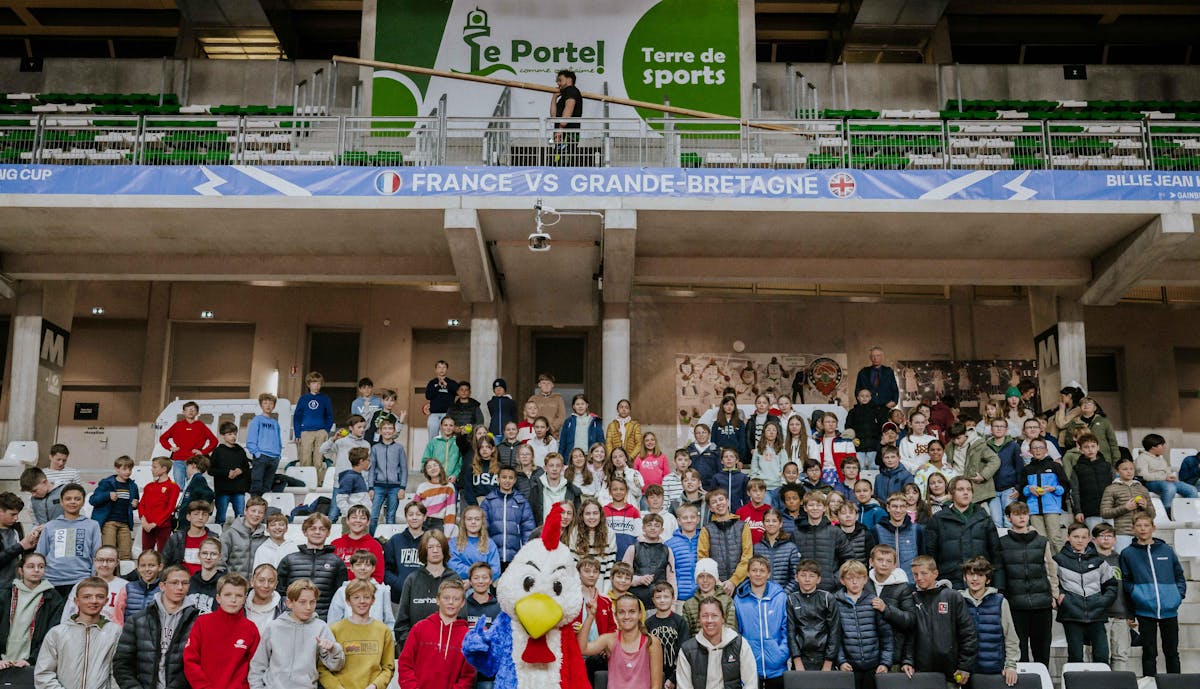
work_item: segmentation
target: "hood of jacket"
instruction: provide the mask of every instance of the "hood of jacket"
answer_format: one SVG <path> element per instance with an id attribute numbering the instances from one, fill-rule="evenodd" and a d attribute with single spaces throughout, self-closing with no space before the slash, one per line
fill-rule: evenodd
<path id="1" fill-rule="evenodd" d="M 709 651 L 722 649 L 738 637 L 738 633 L 727 626 L 723 626 L 721 636 L 720 642 L 714 646 L 705 636 L 703 631 L 698 632 L 695 638 L 702 647 Z"/>
<path id="2" fill-rule="evenodd" d="M 44 579 L 35 586 L 29 587 L 21 578 L 15 578 L 12 583 L 13 587 L 22 594 L 27 595 L 36 595 L 55 588 L 50 582 Z"/>
<path id="3" fill-rule="evenodd" d="M 272 613 L 278 608 L 281 601 L 281 596 L 277 591 L 273 591 L 271 599 L 268 604 L 261 605 L 253 603 L 253 593 L 251 592 L 247 597 L 245 605 L 246 609 L 252 612 L 262 614 Z M 290 617 L 290 613 L 286 616 Z"/>
<path id="4" fill-rule="evenodd" d="M 885 581 L 881 582 L 876 581 L 875 570 L 873 567 L 868 574 L 868 582 L 873 583 L 878 587 L 887 586 L 897 584 L 908 584 L 909 580 L 906 573 L 900 567 L 896 567 L 889 575 Z"/>
<path id="5" fill-rule="evenodd" d="M 978 607 L 990 594 L 998 593 L 997 589 L 991 586 L 987 586 L 981 599 L 977 599 L 966 589 L 961 590 L 961 594 L 966 602 L 974 607 Z"/>

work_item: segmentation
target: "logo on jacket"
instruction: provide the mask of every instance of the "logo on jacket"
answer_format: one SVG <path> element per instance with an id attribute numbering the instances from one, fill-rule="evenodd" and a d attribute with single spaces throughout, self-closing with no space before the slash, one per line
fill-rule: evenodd
<path id="1" fill-rule="evenodd" d="M 315 410 L 319 408 L 319 402 L 316 400 L 311 400 L 307 405 L 310 410 Z"/>
<path id="2" fill-rule="evenodd" d="M 948 614 L 948 603 L 943 601 L 938 603 L 937 610 L 937 614 Z"/>
<path id="3" fill-rule="evenodd" d="M 234 646 L 235 648 L 243 650 L 249 650 L 244 640 L 240 638 L 235 641 Z"/>

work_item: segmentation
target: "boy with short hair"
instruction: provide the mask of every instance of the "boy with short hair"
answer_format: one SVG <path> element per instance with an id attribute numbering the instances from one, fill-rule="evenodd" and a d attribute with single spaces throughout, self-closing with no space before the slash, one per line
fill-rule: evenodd
<path id="1" fill-rule="evenodd" d="M 464 601 L 464 587 L 459 579 L 441 582 L 437 594 L 438 612 L 416 622 L 396 662 L 397 683 L 400 688 L 419 687 L 423 689 L 457 689 L 473 686 L 476 674 L 474 667 L 465 661 L 462 651 L 463 639 L 469 630 L 467 622 L 458 617 Z M 385 687 L 391 676 L 390 668 L 382 685 L 379 677 L 369 684 L 377 689 Z M 362 681 L 344 686 L 365 686 Z"/>
<path id="2" fill-rule="evenodd" d="M 1119 553 L 1132 543 L 1134 538 L 1133 521 L 1138 515 L 1147 514 L 1153 519 L 1155 511 L 1148 488 L 1135 478 L 1135 462 L 1129 458 L 1121 458 L 1116 461 L 1117 478 L 1105 489 L 1101 499 L 1100 514 L 1107 520 L 1111 521 L 1117 534 L 1115 550 Z"/>
<path id="3" fill-rule="evenodd" d="M 1061 463 L 1048 456 L 1047 451 L 1048 444 L 1044 439 L 1036 438 L 1029 441 L 1029 448 L 1032 459 L 1025 469 L 1025 484 L 1022 491 L 1030 510 L 1032 527 L 1048 538 L 1055 552 L 1060 551 L 1066 541 L 1063 531 L 1064 495 L 1071 486 Z"/>
<path id="4" fill-rule="evenodd" d="M 342 585 L 334 595 L 329 609 L 328 622 L 332 624 L 350 615 L 350 603 L 348 595 L 348 587 L 357 581 L 368 581 L 373 583 L 377 565 L 383 564 L 372 551 L 359 549 L 349 556 L 347 566 L 352 578 Z M 390 628 L 394 626 L 395 619 L 390 600 L 390 590 L 386 584 L 376 584 L 376 594 L 369 612 L 371 617 L 382 621 Z"/>
<path id="5" fill-rule="evenodd" d="M 836 602 L 832 593 L 821 588 L 821 564 L 814 560 L 806 558 L 799 563 L 796 574 L 798 590 L 789 595 L 787 601 L 787 636 L 792 668 L 797 671 L 830 671 L 837 660 L 838 648 L 841 636 L 841 624 Z"/>
<path id="6" fill-rule="evenodd" d="M 26 535 L 19 519 L 19 515 L 24 507 L 23 501 L 15 494 L 10 492 L 0 492 L 0 581 L 12 582 L 21 558 L 26 553 L 31 552 L 36 547 L 42 528 L 35 527 Z"/>
<path id="7" fill-rule="evenodd" d="M 297 551 L 282 557 L 278 567 L 278 590 L 283 594 L 294 581 L 301 579 L 310 579 L 321 592 L 317 605 L 317 613 L 322 619 L 326 618 L 333 595 L 347 578 L 347 571 L 344 563 L 331 546 L 326 544 L 330 529 L 330 520 L 323 514 L 317 513 L 307 516 L 302 525 L 307 544 L 298 547 Z"/>
<path id="8" fill-rule="evenodd" d="M 46 523 L 39 537 L 35 551 L 46 558 L 45 580 L 55 587 L 64 600 L 74 584 L 92 575 L 94 553 L 102 545 L 100 526 L 96 521 L 80 516 L 86 493 L 80 484 L 66 484 L 60 492 L 62 515 Z"/>
<path id="9" fill-rule="evenodd" d="M 224 565 L 232 572 L 237 572 L 250 579 L 253 573 L 256 552 L 268 539 L 264 522 L 268 503 L 263 498 L 255 496 L 247 500 L 243 516 L 236 518 L 230 526 L 222 531 L 220 539 L 223 547 Z"/>
<path id="10" fill-rule="evenodd" d="M 663 581 L 655 584 L 652 593 L 653 613 L 646 616 L 645 624 L 647 633 L 657 638 L 662 645 L 663 675 L 664 686 L 675 686 L 676 682 L 675 673 L 677 659 L 680 645 L 691 636 L 686 620 L 679 614 L 673 611 L 677 603 L 674 588 L 670 583 Z"/>
<path id="11" fill-rule="evenodd" d="M 70 453 L 67 445 L 60 443 L 56 443 L 50 447 L 48 454 L 49 466 L 43 470 L 47 478 L 53 486 L 65 485 L 69 483 L 82 483 L 81 475 L 77 469 L 66 467 Z"/>
<path id="12" fill-rule="evenodd" d="M 707 490 L 713 487 L 714 478 L 720 470 L 720 448 L 711 441 L 711 430 L 707 424 L 699 423 L 693 429 L 694 440 L 687 446 L 686 450 L 691 461 L 691 465 L 700 475 L 703 488 Z"/>
<path id="13" fill-rule="evenodd" d="M 405 579 L 422 566 L 419 557 L 419 543 L 425 531 L 423 527 L 427 512 L 425 506 L 415 501 L 411 501 L 404 506 L 405 529 L 389 538 L 384 544 L 385 582 L 390 587 L 393 604 L 398 603 Z"/>
<path id="14" fill-rule="evenodd" d="M 137 510 L 141 518 L 142 540 L 142 551 L 153 549 L 162 552 L 173 529 L 173 515 L 182 489 L 170 477 L 172 462 L 169 457 L 154 457 L 151 463 L 152 481 L 142 488 Z"/>
<path id="15" fill-rule="evenodd" d="M 582 623 L 583 616 L 589 602 L 596 604 L 593 616 L 595 623 L 589 633 L 589 640 L 593 640 L 600 635 L 618 631 L 614 616 L 612 599 L 598 592 L 597 585 L 601 571 L 600 561 L 590 555 L 580 558 L 577 564 L 577 570 L 579 574 L 584 604 L 574 624 L 576 631 Z M 597 671 L 607 671 L 608 658 L 601 655 L 584 657 L 590 684 L 594 684 L 594 676 Z M 481 565 L 487 567 L 486 563 L 477 563 Z"/>
<path id="16" fill-rule="evenodd" d="M 102 544 L 117 547 L 120 559 L 132 559 L 132 540 L 133 514 L 138 505 L 139 492 L 136 483 L 130 479 L 134 463 L 129 456 L 120 456 L 114 462 L 115 474 L 100 481 L 89 500 L 93 507 L 92 517 L 101 527 Z"/>
<path id="17" fill-rule="evenodd" d="M 502 378 L 496 378 L 492 384 L 493 397 L 486 404 L 489 419 L 487 428 L 493 437 L 500 438 L 505 432 L 505 428 L 508 422 L 518 422 L 516 403 L 507 392 L 507 381 Z"/>
<path id="18" fill-rule="evenodd" d="M 394 436 L 398 436 L 407 415 L 407 411 L 401 411 L 398 415 L 393 411 L 398 400 L 398 395 L 395 390 L 387 389 L 381 392 L 381 407 L 368 414 L 359 414 L 367 419 L 366 431 L 364 436 L 372 446 L 382 441 L 382 427 L 385 423 L 389 423 L 393 426 Z"/>
<path id="19" fill-rule="evenodd" d="M 391 629 L 370 614 L 379 593 L 375 584 L 368 578 L 352 582 L 346 589 L 350 612 L 349 616 L 331 625 L 331 629 L 336 639 L 342 644 L 346 654 L 346 665 L 339 671 L 333 673 L 321 669 L 323 687 L 387 687 L 393 678 L 397 653 Z M 443 659 L 449 649 L 450 639 L 448 634 L 446 644 L 442 649 Z M 465 627 L 465 621 L 459 620 L 458 625 Z M 426 653 L 434 649 L 425 648 Z"/>
<path id="20" fill-rule="evenodd" d="M 43 525 L 54 519 L 62 516 L 61 493 L 65 485 L 55 486 L 49 481 L 43 471 L 36 467 L 29 467 L 22 472 L 19 479 L 19 483 L 21 490 L 30 494 L 31 498 L 31 511 L 33 522 L 35 526 Z"/>
<path id="21" fill-rule="evenodd" d="M 994 588 L 989 585 L 994 569 L 985 557 L 976 556 L 964 563 L 962 568 L 966 586 L 962 593 L 975 626 L 979 647 L 972 673 L 990 675 L 1002 674 L 1007 684 L 1012 687 L 1017 682 L 1017 664 L 1019 656 L 1018 641 L 1008 600 Z"/>
<path id="22" fill-rule="evenodd" d="M 1049 664 L 1054 601 L 1059 597 L 1058 580 L 1053 548 L 1045 536 L 1031 529 L 1029 509 L 1026 503 L 1018 501 L 1009 504 L 1004 512 L 1011 525 L 1006 535 L 999 539 L 995 568 L 1002 576 L 996 577 L 1003 582 L 1003 591 L 1009 604 L 1018 642 L 1020 662 L 1030 661 Z"/>
<path id="23" fill-rule="evenodd" d="M 697 554 L 699 538 L 699 510 L 695 505 L 687 504 L 677 508 L 679 529 L 665 543 L 671 551 L 675 565 L 677 596 L 680 600 L 686 600 L 691 597 L 695 587 L 695 565 L 698 558 Z"/>
<path id="24" fill-rule="evenodd" d="M 375 568 L 372 575 L 376 582 L 382 584 L 384 580 L 384 560 L 383 549 L 379 542 L 370 535 L 369 531 L 370 511 L 362 505 L 353 505 L 347 512 L 344 520 L 347 531 L 332 542 L 335 552 L 349 569 L 353 556 L 360 550 L 367 550 L 375 557 Z"/>
<path id="25" fill-rule="evenodd" d="M 673 536 L 678 528 L 678 520 L 669 507 L 671 503 L 667 500 L 665 488 L 661 485 L 653 484 L 646 486 L 642 497 L 646 504 L 646 508 L 642 515 L 655 514 L 661 517 L 663 521 L 662 540 L 667 541 Z"/>
<path id="26" fill-rule="evenodd" d="M 1175 550 L 1164 541 L 1154 536 L 1155 528 L 1153 517 L 1147 514 L 1140 514 L 1134 517 L 1133 525 L 1135 541 L 1121 553 L 1119 560 L 1125 592 L 1131 597 L 1142 642 L 1142 674 L 1146 677 L 1157 676 L 1158 634 L 1160 629 L 1167 673 L 1178 674 L 1181 668 L 1178 647 L 1178 614 L 1187 590 L 1187 582 Z"/>
<path id="27" fill-rule="evenodd" d="M 1076 440 L 1076 448 L 1068 452 L 1068 456 L 1074 453 L 1078 455 L 1069 473 L 1072 501 L 1075 512 L 1075 520 L 1084 522 L 1090 529 L 1103 521 L 1100 510 L 1104 490 L 1112 483 L 1114 473 L 1110 460 L 1100 455 L 1098 439 L 1088 431 L 1080 434 Z"/>
<path id="28" fill-rule="evenodd" d="M 748 476 L 742 470 L 740 456 L 735 448 L 726 447 L 721 450 L 721 470 L 714 475 L 709 489 L 710 493 L 718 487 L 725 491 L 728 500 L 730 513 L 735 513 L 747 502 Z"/>
<path id="29" fill-rule="evenodd" d="M 378 397 L 374 395 L 374 384 L 371 378 L 364 377 L 358 380 L 357 388 L 358 396 L 351 402 L 351 414 L 356 414 L 366 418 L 370 418 L 374 412 L 382 408 L 382 400 Z"/>
<path id="30" fill-rule="evenodd" d="M 320 392 L 323 385 L 323 376 L 320 372 L 312 371 L 305 376 L 305 385 L 308 391 L 298 399 L 294 408 L 293 421 L 293 436 L 298 445 L 297 462 L 300 466 L 311 466 L 316 468 L 318 486 L 323 484 L 325 469 L 322 447 L 334 427 L 334 419 L 331 400 L 328 396 Z"/>
<path id="31" fill-rule="evenodd" d="M 955 590 L 944 580 L 939 580 L 937 561 L 930 555 L 920 555 L 913 561 L 913 574 L 917 589 L 914 595 L 915 610 L 914 632 L 908 637 L 906 650 L 902 655 L 902 670 L 910 677 L 918 669 L 922 672 L 937 672 L 943 674 L 948 682 L 963 686 L 969 681 L 978 653 L 978 638 L 970 612 L 960 592 Z"/>
<path id="32" fill-rule="evenodd" d="M 853 490 L 854 502 L 858 507 L 859 513 L 858 522 L 864 526 L 867 530 L 873 533 L 877 524 L 881 521 L 888 519 L 888 514 L 881 502 L 875 500 L 873 496 L 873 485 L 869 480 L 859 479 L 854 482 Z"/>
<path id="33" fill-rule="evenodd" d="M 332 503 L 329 514 L 331 520 L 336 521 L 342 513 L 345 502 L 339 499 L 343 493 L 341 484 L 344 479 L 350 481 L 349 489 L 358 489 L 365 485 L 365 476 L 361 485 L 353 475 L 344 474 L 348 470 L 357 472 L 361 476 L 366 467 L 355 470 L 350 457 L 352 451 L 359 448 L 368 451 L 364 454 L 369 455 L 370 444 L 365 440 L 366 420 L 358 415 L 352 415 L 346 419 L 344 427 L 331 436 L 321 445 L 320 452 L 324 458 L 332 460 L 336 479 L 332 493 Z M 363 456 L 364 453 L 355 453 L 356 456 Z"/>
<path id="34" fill-rule="evenodd" d="M 326 623 L 315 616 L 316 603 L 319 593 L 317 587 L 307 580 L 298 580 L 288 587 L 286 598 L 287 612 L 268 623 L 262 633 L 259 645 L 251 660 L 249 675 L 250 685 L 255 689 L 317 689 L 319 676 L 318 667 L 323 666 L 332 671 L 340 670 L 345 664 L 345 654 Z"/>
<path id="35" fill-rule="evenodd" d="M 661 539 L 663 524 L 662 516 L 655 514 L 648 514 L 643 517 L 642 532 L 636 543 L 628 548 L 623 555 L 622 561 L 630 564 L 633 568 L 632 586 L 630 592 L 638 598 L 647 609 L 653 605 L 653 588 L 655 584 L 665 581 L 674 589 L 676 577 L 673 553 Z"/>
<path id="36" fill-rule="evenodd" d="M 471 590 L 466 597 L 464 612 L 469 627 L 474 628 L 479 619 L 485 619 L 485 627 L 489 627 L 501 612 L 497 598 L 492 593 L 493 574 L 491 566 L 485 562 L 476 562 L 469 568 L 467 580 Z M 584 586 L 586 595 L 587 584 L 581 574 L 581 582 Z M 582 572 L 582 559 L 576 569 Z M 595 571 L 598 578 L 599 572 L 598 563 Z M 592 585 L 594 592 L 594 581 Z"/>
<path id="37" fill-rule="evenodd" d="M 914 558 L 924 551 L 924 527 L 913 522 L 907 511 L 907 500 L 902 492 L 897 492 L 890 495 L 885 502 L 889 518 L 878 523 L 875 529 L 876 542 L 886 544 L 893 548 L 896 553 L 897 565 L 905 574 L 908 580 L 911 581 L 911 564 Z"/>
<path id="38" fill-rule="evenodd" d="M 260 544 L 255 552 L 251 572 L 263 564 L 269 564 L 277 568 L 279 561 L 285 556 L 298 550 L 297 545 L 286 538 L 289 521 L 287 516 L 281 513 L 275 513 L 266 518 L 266 531 L 268 538 Z"/>
<path id="39" fill-rule="evenodd" d="M 1110 667 L 1115 671 L 1133 670 L 1130 660 L 1131 638 L 1130 629 L 1134 623 L 1128 595 L 1122 587 L 1113 603 L 1108 607 L 1105 628 L 1108 641 Z M 1092 540 L 1097 552 L 1112 569 L 1114 577 L 1120 585 L 1123 579 L 1120 567 L 1120 555 L 1115 550 L 1116 532 L 1112 525 L 1102 521 L 1091 529 Z"/>
<path id="40" fill-rule="evenodd" d="M 738 588 L 733 600 L 739 630 L 746 642 L 752 649 L 760 687 L 777 687 L 782 685 L 782 677 L 788 666 L 788 657 L 784 651 L 787 645 L 786 620 L 788 606 L 787 595 L 782 587 L 770 580 L 770 561 L 761 556 L 755 556 L 750 559 L 747 578 Z"/>
<path id="41" fill-rule="evenodd" d="M 258 648 L 260 637 L 257 626 L 244 615 L 244 604 L 249 586 L 246 578 L 236 572 L 222 576 L 217 583 L 217 608 L 211 613 L 197 617 L 190 631 L 183 655 L 185 675 L 192 689 L 249 689 L 248 678 L 251 660 Z"/>
<path id="42" fill-rule="evenodd" d="M 170 450 L 173 463 L 173 478 L 182 488 L 187 478 L 185 464 L 192 457 L 209 454 L 218 444 L 218 440 L 206 424 L 198 420 L 200 406 L 194 401 L 188 401 L 182 407 L 183 418 L 177 421 L 160 436 L 159 443 L 165 449 Z"/>
<path id="43" fill-rule="evenodd" d="M 218 592 L 217 583 L 225 571 L 221 561 L 222 553 L 222 547 L 220 541 L 216 538 L 207 538 L 199 545 L 198 554 L 201 565 L 200 569 L 191 576 L 187 601 L 196 608 L 202 616 L 213 611 Z"/>
<path id="44" fill-rule="evenodd" d="M 215 496 L 215 507 L 218 523 L 224 524 L 229 505 L 232 505 L 235 518 L 243 516 L 245 508 L 245 494 L 251 490 L 251 466 L 245 449 L 237 444 L 238 428 L 236 424 L 227 421 L 221 423 L 219 427 L 221 442 L 211 453 L 209 473 L 213 478 Z"/>
<path id="45" fill-rule="evenodd" d="M 891 627 L 893 639 L 893 668 L 898 670 L 900 657 L 906 642 L 906 635 L 911 631 L 915 621 L 913 595 L 914 589 L 904 571 L 897 567 L 897 555 L 895 549 L 885 544 L 880 544 L 871 549 L 866 589 L 877 598 L 872 603 L 872 607 L 883 615 L 884 621 Z"/>
<path id="46" fill-rule="evenodd" d="M 188 512 L 192 503 L 198 501 L 207 503 L 211 506 L 215 500 L 215 493 L 203 476 L 208 470 L 210 463 L 209 458 L 204 455 L 194 455 L 186 460 L 185 465 L 186 477 L 180 497 L 180 501 L 176 514 L 177 528 L 183 529 L 187 523 Z M 178 464 L 174 464 L 173 470 L 178 468 Z"/>
<path id="47" fill-rule="evenodd" d="M 630 590 L 632 585 L 634 573 L 633 567 L 629 563 L 622 561 L 618 561 L 614 564 L 610 578 L 611 587 L 606 595 L 610 600 L 615 611 L 615 603 L 618 598 L 627 593 L 632 594 Z M 645 610 L 645 606 L 639 600 L 639 607 L 644 614 Z"/>
<path id="48" fill-rule="evenodd" d="M 369 530 L 373 536 L 382 516 L 386 524 L 394 524 L 399 501 L 404 500 L 408 479 L 408 461 L 404 445 L 397 440 L 398 427 L 396 422 L 386 419 L 377 425 L 378 441 L 373 444 L 370 450 L 370 484 L 373 492 Z M 388 393 L 395 394 L 390 390 L 385 392 L 385 399 Z"/>
<path id="49" fill-rule="evenodd" d="M 771 505 L 766 502 L 767 490 L 767 483 L 762 478 L 751 478 L 747 483 L 747 493 L 750 500 L 735 511 L 736 516 L 743 522 L 750 531 L 752 543 L 757 544 L 763 537 L 763 516 L 771 509 Z"/>
<path id="50" fill-rule="evenodd" d="M 691 467 L 691 458 L 686 449 L 680 448 L 675 451 L 672 464 L 674 471 L 665 475 L 661 485 L 664 492 L 664 509 L 668 510 L 679 504 L 683 492 L 682 481 L 684 472 Z"/>
<path id="51" fill-rule="evenodd" d="M 76 588 L 74 601 L 77 612 L 47 632 L 41 643 L 34 672 L 34 685 L 39 688 L 70 689 L 94 689 L 110 686 L 112 661 L 122 630 L 121 625 L 107 620 L 101 613 L 109 597 L 108 586 L 102 579 L 91 577 L 81 581 Z"/>
<path id="52" fill-rule="evenodd" d="M 839 577 L 842 587 L 834 596 L 839 614 L 841 633 L 838 654 L 838 667 L 842 672 L 854 672 L 856 689 L 872 689 L 875 685 L 875 674 L 887 673 L 894 660 L 893 634 L 882 613 L 874 607 L 875 595 L 865 589 L 867 578 L 867 568 L 856 559 L 843 563 L 839 570 Z"/>
<path id="53" fill-rule="evenodd" d="M 725 619 L 725 625 L 733 629 L 737 629 L 737 620 L 732 598 L 721 589 L 718 578 L 718 569 L 716 561 L 710 558 L 701 558 L 696 562 L 695 571 L 695 590 L 691 598 L 684 602 L 682 614 L 688 625 L 690 635 L 694 636 L 700 629 L 699 613 L 700 603 L 707 598 L 715 598 L 721 603 Z"/>
<path id="54" fill-rule="evenodd" d="M 261 413 L 255 416 L 247 426 L 246 449 L 253 459 L 251 470 L 250 493 L 256 497 L 272 491 L 275 476 L 282 453 L 282 441 L 280 425 L 273 415 L 277 400 L 276 396 L 270 393 L 264 392 L 257 397 Z"/>
<path id="55" fill-rule="evenodd" d="M 199 554 L 200 545 L 208 538 L 217 539 L 217 534 L 205 526 L 212 513 L 211 503 L 195 499 L 184 508 L 187 520 L 182 523 L 187 525 L 171 535 L 164 549 L 163 556 L 165 566 L 182 565 L 188 572 L 189 576 L 193 575 L 201 569 Z"/>
<path id="56" fill-rule="evenodd" d="M 727 597 L 731 597 L 736 587 L 745 579 L 747 566 L 753 551 L 753 543 L 750 531 L 737 516 L 729 512 L 729 501 L 725 488 L 717 487 L 708 492 L 706 499 L 712 516 L 710 523 L 701 530 L 697 543 L 697 557 L 703 559 L 712 557 L 717 566 L 718 583 Z"/>
<path id="57" fill-rule="evenodd" d="M 792 539 L 803 557 L 817 561 L 820 565 L 822 572 L 836 572 L 843 562 L 854 559 L 854 554 L 851 549 L 845 533 L 838 527 L 831 524 L 826 514 L 828 502 L 826 496 L 819 492 L 813 492 L 804 496 L 804 504 L 805 518 L 797 521 Z M 823 577 L 820 584 L 821 588 L 831 592 L 837 589 L 837 582 L 832 576 L 827 579 Z"/>
<path id="58" fill-rule="evenodd" d="M 902 492 L 904 486 L 915 481 L 914 476 L 902 462 L 899 450 L 895 445 L 887 444 L 881 447 L 879 456 L 881 468 L 874 482 L 874 496 L 882 504 L 886 504 L 892 494 Z"/>
<path id="59" fill-rule="evenodd" d="M 863 563 L 864 567 L 868 564 L 869 554 L 877 543 L 874 533 L 858 521 L 858 507 L 856 503 L 846 500 L 839 508 L 837 514 L 839 522 L 838 526 L 845 535 L 851 558 Z"/>
<path id="60" fill-rule="evenodd" d="M 364 447 L 353 447 L 348 454 L 349 468 L 339 472 L 336 492 L 334 498 L 338 514 L 345 513 L 353 506 L 367 507 L 371 501 L 370 488 L 367 481 L 367 473 L 370 468 L 369 448 Z M 331 515 L 331 520 L 337 517 Z M 367 508 L 368 516 L 371 511 Z"/>

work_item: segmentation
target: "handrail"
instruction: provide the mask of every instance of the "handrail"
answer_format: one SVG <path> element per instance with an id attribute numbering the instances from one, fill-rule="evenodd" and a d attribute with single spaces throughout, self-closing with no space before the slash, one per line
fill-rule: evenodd
<path id="1" fill-rule="evenodd" d="M 515 166 L 550 164 L 608 167 L 658 165 L 669 167 L 766 167 L 784 169 L 987 169 L 1200 170 L 1200 123 L 1159 120 L 949 120 L 769 119 L 611 118 L 481 117 L 449 116 L 441 109 L 432 116 L 237 115 L 72 117 L 54 113 L 0 120 L 0 163 L 104 165 L 131 164 L 360 165 L 470 165 Z M 555 128 L 560 122 L 573 125 L 567 130 Z"/>

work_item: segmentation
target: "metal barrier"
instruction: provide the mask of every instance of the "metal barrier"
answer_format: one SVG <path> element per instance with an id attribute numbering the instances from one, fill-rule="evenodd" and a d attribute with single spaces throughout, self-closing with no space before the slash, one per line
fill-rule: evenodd
<path id="1" fill-rule="evenodd" d="M 1200 124 L 1168 121 L 1076 122 L 1025 120 L 823 120 L 745 121 L 736 119 L 638 118 L 580 118 L 446 117 L 442 108 L 428 117 L 292 116 L 132 116 L 112 119 L 63 117 L 60 113 L 0 119 L 0 163 L 91 165 L 198 165 L 202 164 L 416 166 L 447 165 L 520 166 L 829 169 L 1144 169 L 1200 171 Z"/>

